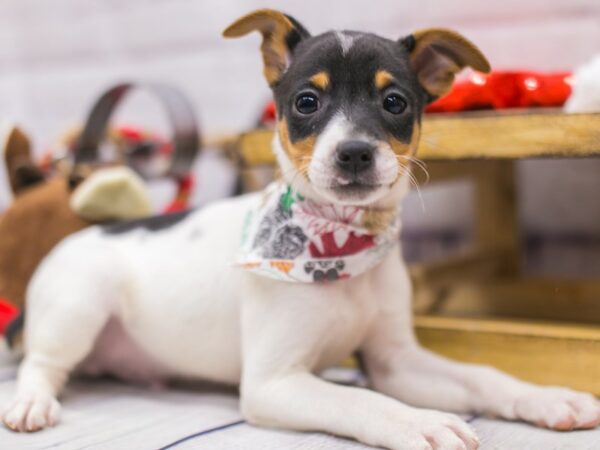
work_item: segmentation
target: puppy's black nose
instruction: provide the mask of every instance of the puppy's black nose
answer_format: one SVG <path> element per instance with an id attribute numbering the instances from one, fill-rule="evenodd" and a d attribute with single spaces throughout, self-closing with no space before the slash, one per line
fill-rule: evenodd
<path id="1" fill-rule="evenodd" d="M 374 163 L 374 146 L 367 142 L 355 140 L 351 141 L 345 141 L 339 144 L 338 144 L 335 157 L 337 166 L 344 171 L 353 174 L 357 174 L 366 170 L 372 167 Z"/>

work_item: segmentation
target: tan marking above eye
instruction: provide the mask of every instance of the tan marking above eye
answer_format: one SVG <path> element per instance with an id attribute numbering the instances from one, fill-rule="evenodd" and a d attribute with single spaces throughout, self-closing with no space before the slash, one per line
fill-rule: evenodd
<path id="1" fill-rule="evenodd" d="M 324 71 L 321 71 L 310 77 L 310 83 L 315 87 L 323 91 L 327 89 L 330 83 L 330 78 L 328 73 Z"/>
<path id="2" fill-rule="evenodd" d="M 283 119 L 278 122 L 277 127 L 281 145 L 289 157 L 293 165 L 302 173 L 306 175 L 306 172 L 310 163 L 316 140 L 314 134 L 305 138 L 292 143 L 289 137 L 288 125 L 285 119 Z"/>
<path id="3" fill-rule="evenodd" d="M 389 86 L 393 82 L 393 78 L 392 74 L 385 70 L 381 69 L 375 73 L 374 82 L 375 86 L 378 90 L 382 90 Z"/>

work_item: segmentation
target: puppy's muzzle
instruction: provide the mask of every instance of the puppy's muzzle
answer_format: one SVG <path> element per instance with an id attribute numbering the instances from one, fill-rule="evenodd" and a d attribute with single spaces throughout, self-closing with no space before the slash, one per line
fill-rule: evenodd
<path id="1" fill-rule="evenodd" d="M 336 166 L 343 172 L 353 176 L 366 171 L 374 166 L 374 155 L 375 147 L 367 142 L 355 140 L 345 141 L 339 144 L 336 149 L 335 160 Z"/>

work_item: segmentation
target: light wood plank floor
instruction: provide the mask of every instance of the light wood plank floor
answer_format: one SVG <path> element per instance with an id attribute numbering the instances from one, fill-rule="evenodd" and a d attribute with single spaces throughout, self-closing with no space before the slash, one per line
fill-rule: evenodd
<path id="1" fill-rule="evenodd" d="M 33 434 L 16 434 L 0 426 L 0 450 L 39 450 L 44 449 L 67 450 L 157 450 L 161 449 L 194 450 L 287 450 L 357 450 L 370 448 L 354 442 L 317 433 L 301 433 L 261 429 L 244 423 L 238 411 L 236 391 L 211 386 L 187 386 L 154 391 L 117 382 L 93 380 L 77 380 L 69 384 L 63 399 L 62 421 L 58 427 Z M 482 441 L 481 450 L 600 450 L 600 430 L 568 433 L 561 433 L 542 430 L 523 424 L 498 421 L 475 417 L 466 417 L 468 421 L 475 427 Z M 15 391 L 16 360 L 0 349 L 0 405 L 5 404 Z"/>

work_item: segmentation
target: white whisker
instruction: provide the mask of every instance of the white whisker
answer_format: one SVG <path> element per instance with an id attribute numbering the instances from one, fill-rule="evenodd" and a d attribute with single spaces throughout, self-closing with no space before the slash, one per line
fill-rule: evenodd
<path id="1" fill-rule="evenodd" d="M 423 197 L 416 178 L 415 177 L 410 171 L 411 170 L 405 170 L 401 173 L 407 175 L 409 179 L 409 183 L 414 186 L 420 201 L 423 213 L 427 211 L 426 210 Z"/>
<path id="2" fill-rule="evenodd" d="M 426 177 L 425 184 L 429 183 L 430 177 L 428 170 L 427 172 L 426 164 L 425 162 L 413 156 L 399 155 L 395 155 L 398 157 L 415 164 L 418 168 L 422 170 Z"/>

